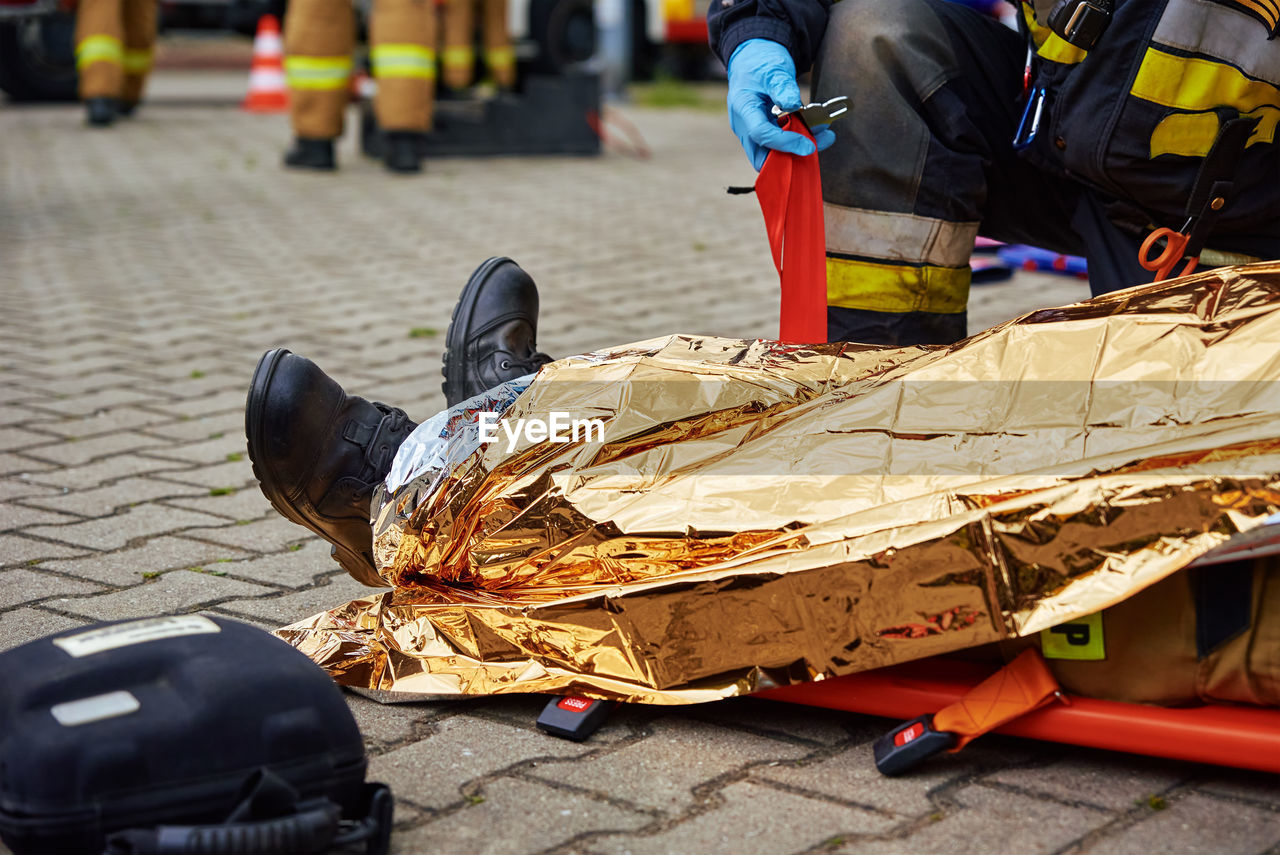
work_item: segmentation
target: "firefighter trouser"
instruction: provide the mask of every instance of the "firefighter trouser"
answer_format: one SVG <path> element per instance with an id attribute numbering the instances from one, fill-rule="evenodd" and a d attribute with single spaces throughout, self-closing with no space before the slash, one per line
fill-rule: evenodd
<path id="1" fill-rule="evenodd" d="M 157 21 L 157 0 L 80 0 L 76 17 L 76 56 L 81 98 L 109 97 L 133 104 L 140 100 L 152 61 Z"/>
<path id="2" fill-rule="evenodd" d="M 350 0 L 292 0 L 285 24 L 285 71 L 290 93 L 291 119 L 297 137 L 331 139 L 341 136 L 349 89 L 356 24 Z M 432 0 L 375 0 L 369 22 L 370 56 L 378 90 L 374 105 L 380 127 L 387 131 L 425 131 L 430 128 L 434 95 L 435 69 L 435 6 Z"/>
<path id="3" fill-rule="evenodd" d="M 1105 213 L 1112 200 L 1066 178 L 1035 168 L 1017 156 L 1011 145 L 1026 101 L 1022 92 L 1027 45 L 1023 36 L 962 5 L 944 0 L 845 0 L 834 4 L 814 72 L 815 101 L 846 94 L 852 99 L 849 117 L 835 124 L 836 143 L 821 156 L 827 255 L 829 339 L 881 344 L 949 343 L 965 337 L 970 255 L 976 235 L 1086 256 L 1094 295 L 1153 280 L 1154 274 L 1139 266 L 1137 254 L 1143 235 L 1116 227 Z"/>
<path id="4" fill-rule="evenodd" d="M 473 82 L 475 67 L 475 13 L 478 5 L 481 12 L 485 64 L 495 83 L 502 88 L 510 88 L 515 82 L 515 61 L 508 31 L 506 15 L 506 0 L 448 0 L 444 14 L 442 63 L 445 83 L 451 88 L 465 88 Z"/>

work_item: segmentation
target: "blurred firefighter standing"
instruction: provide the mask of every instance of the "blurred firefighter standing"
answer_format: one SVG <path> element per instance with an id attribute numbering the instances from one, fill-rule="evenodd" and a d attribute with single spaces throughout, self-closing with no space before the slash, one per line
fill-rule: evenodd
<path id="1" fill-rule="evenodd" d="M 355 14 L 349 0 L 292 0 L 285 22 L 285 69 L 295 143 L 285 156 L 286 166 L 325 170 L 335 169 L 334 140 L 341 135 L 349 91 L 355 33 Z M 375 0 L 369 19 L 370 62 L 379 87 L 374 105 L 379 123 L 386 133 L 385 162 L 389 171 L 408 173 L 420 171 L 420 138 L 431 128 L 436 76 L 436 25 L 434 0 Z"/>
<path id="2" fill-rule="evenodd" d="M 131 116 L 139 103 L 152 62 L 157 26 L 157 5 L 155 0 L 80 0 L 76 16 L 76 59 L 79 76 L 79 93 L 86 106 L 86 117 L 89 126 L 102 127 L 111 125 L 118 116 Z"/>
<path id="3" fill-rule="evenodd" d="M 369 22 L 370 60 L 377 88 L 374 104 L 378 125 L 385 132 L 384 159 L 388 170 L 403 173 L 420 172 L 424 136 L 431 128 L 436 90 L 438 33 L 444 31 L 444 73 L 446 87 L 458 89 L 471 85 L 475 66 L 475 10 L 481 6 L 486 64 L 497 85 L 508 89 L 515 81 L 515 60 L 507 29 L 505 0 L 449 0 L 443 9 L 444 27 L 438 27 L 436 0 L 374 0 Z M 349 94 L 356 21 L 349 0 L 292 0 L 285 24 L 285 64 L 295 142 L 284 158 L 287 166 L 325 170 L 337 168 L 333 142 L 341 135 Z"/>
<path id="4" fill-rule="evenodd" d="M 509 37 L 506 12 L 506 0 L 446 0 L 443 15 L 443 50 L 442 54 L 443 80 L 447 87 L 454 90 L 465 89 L 473 83 L 476 64 L 475 47 L 476 25 L 475 21 L 476 11 L 480 12 L 484 63 L 495 84 L 502 89 L 510 89 L 515 83 L 515 58 Z"/>

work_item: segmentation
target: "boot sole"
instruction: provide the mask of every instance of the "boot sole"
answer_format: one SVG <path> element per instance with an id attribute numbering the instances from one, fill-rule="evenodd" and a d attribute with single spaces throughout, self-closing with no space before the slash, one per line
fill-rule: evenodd
<path id="1" fill-rule="evenodd" d="M 442 373 L 445 379 L 441 387 L 447 401 L 459 402 L 472 396 L 465 394 L 466 382 L 466 334 L 480 289 L 491 273 L 504 263 L 514 263 L 509 257 L 491 257 L 481 264 L 467 281 L 452 312 L 450 324 L 446 334 Z"/>
<path id="2" fill-rule="evenodd" d="M 263 494 L 275 510 L 285 518 L 308 529 L 331 544 L 331 557 L 350 575 L 363 584 L 373 587 L 388 587 L 387 582 L 379 576 L 373 564 L 360 553 L 331 541 L 324 530 L 309 520 L 292 506 L 285 495 L 272 486 L 275 480 L 267 477 L 257 461 L 265 459 L 265 438 L 263 434 L 263 418 L 268 389 L 280 359 L 291 351 L 279 348 L 267 351 L 260 359 L 254 371 L 246 405 L 245 433 L 252 470 Z"/>

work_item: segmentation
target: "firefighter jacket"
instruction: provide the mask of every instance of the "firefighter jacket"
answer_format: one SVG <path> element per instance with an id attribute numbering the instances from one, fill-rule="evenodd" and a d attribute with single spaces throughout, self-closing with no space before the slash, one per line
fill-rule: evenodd
<path id="1" fill-rule="evenodd" d="M 1044 99 L 1039 133 L 1020 154 L 1040 167 L 1073 178 L 1115 200 L 1116 220 L 1130 220 L 1138 227 L 1158 225 L 1182 228 L 1189 215 L 1209 214 L 1215 221 L 1214 232 L 1257 235 L 1261 247 L 1273 247 L 1280 234 L 1280 148 L 1275 141 L 1280 114 L 1280 0 L 1090 0 L 1109 14 L 1104 31 L 1086 48 L 1068 42 L 1047 25 L 1055 6 L 1079 0 L 1021 0 L 1022 30 L 1028 39 L 1031 73 L 1028 97 Z M 745 39 L 768 38 L 788 47 L 800 72 L 811 67 L 826 25 L 829 0 L 712 0 L 707 17 L 712 48 L 725 61 Z M 1213 158 L 1217 174 L 1197 182 L 1207 154 L 1219 140 L 1235 150 Z"/>

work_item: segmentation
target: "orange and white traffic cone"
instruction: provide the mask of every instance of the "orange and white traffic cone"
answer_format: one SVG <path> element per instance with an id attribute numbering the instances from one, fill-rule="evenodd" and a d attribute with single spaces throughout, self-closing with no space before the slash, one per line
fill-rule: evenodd
<path id="1" fill-rule="evenodd" d="M 282 43 L 279 23 L 275 16 L 268 14 L 260 17 L 253 47 L 253 56 L 247 95 L 241 106 L 247 111 L 269 113 L 286 111 L 288 107 L 288 96 L 284 72 Z"/>

